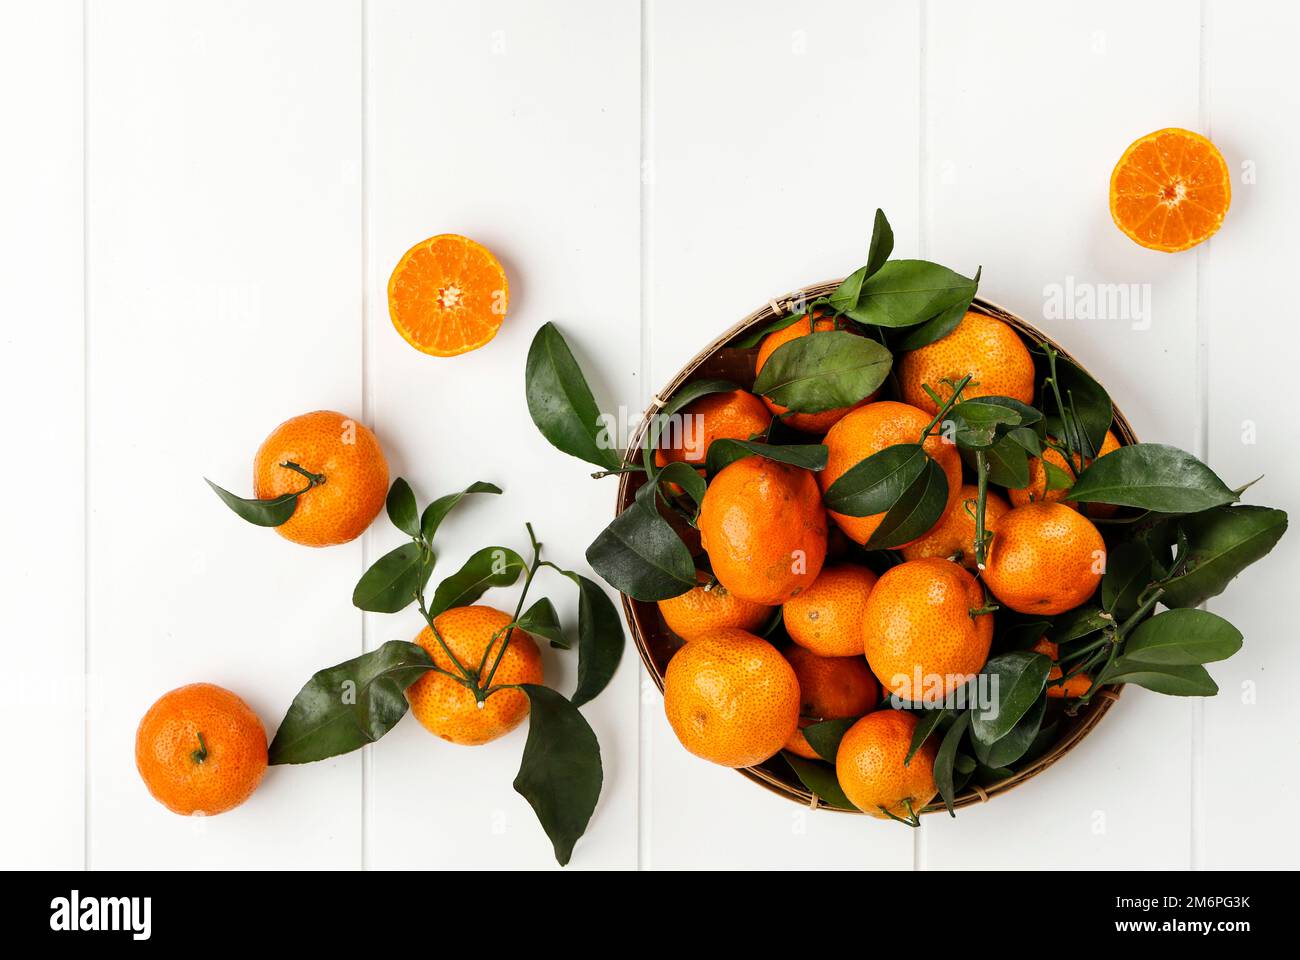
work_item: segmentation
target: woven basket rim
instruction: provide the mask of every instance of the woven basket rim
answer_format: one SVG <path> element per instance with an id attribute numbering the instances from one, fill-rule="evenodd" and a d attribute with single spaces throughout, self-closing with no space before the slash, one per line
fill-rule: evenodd
<path id="1" fill-rule="evenodd" d="M 759 324 L 788 315 L 791 307 L 832 292 L 844 278 L 817 283 L 768 300 L 702 349 L 660 390 L 653 395 L 628 443 L 622 464 L 623 468 L 638 467 L 641 446 L 652 417 L 663 408 L 700 365 L 737 337 Z M 1098 691 L 1099 696 L 1082 711 L 1072 729 L 1034 761 L 1004 780 L 985 788 L 970 784 L 954 799 L 954 808 L 981 803 L 1023 784 L 1064 757 L 1095 728 L 1121 694 L 1123 685 L 1107 685 Z M 759 767 L 737 768 L 738 773 L 775 794 L 810 808 L 866 816 L 862 811 L 831 805 L 799 784 L 793 784 Z M 986 298 L 974 297 L 970 309 L 1004 321 L 1037 345 L 1046 344 L 1087 372 L 1087 368 L 1067 350 L 1019 316 Z M 645 638 L 633 600 L 620 592 L 624 615 L 645 668 L 662 695 L 665 679 Z M 1114 429 L 1125 445 L 1137 442 L 1136 434 L 1118 407 L 1114 405 Z M 618 484 L 616 514 L 624 509 L 630 499 L 629 490 L 634 474 L 624 471 Z M 922 815 L 947 811 L 943 803 L 936 800 L 922 810 Z"/>

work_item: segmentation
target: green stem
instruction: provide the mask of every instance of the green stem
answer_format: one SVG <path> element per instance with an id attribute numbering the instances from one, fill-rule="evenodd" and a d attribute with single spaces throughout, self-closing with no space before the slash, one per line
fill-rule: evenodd
<path id="1" fill-rule="evenodd" d="M 646 467 L 639 465 L 631 465 L 633 466 L 622 467 L 594 472 L 590 475 L 593 479 L 600 479 L 608 476 L 635 473 L 646 473 Z"/>
<path id="2" fill-rule="evenodd" d="M 316 486 L 325 484 L 326 480 L 325 475 L 311 472 L 291 461 L 287 461 L 279 465 L 283 468 L 288 469 L 298 473 L 309 480 L 309 485 L 297 494 L 299 495 L 306 492 Z"/>
<path id="3" fill-rule="evenodd" d="M 197 737 L 199 744 L 199 749 L 191 752 L 191 758 L 195 763 L 200 764 L 204 763 L 208 756 L 208 750 L 201 731 L 197 733 Z"/>
<path id="4" fill-rule="evenodd" d="M 977 494 L 975 524 L 975 555 L 977 569 L 981 570 L 985 568 L 987 537 L 985 526 L 985 513 L 988 478 L 988 465 L 987 454 L 984 449 L 977 449 L 976 453 L 978 490 Z"/>
<path id="5" fill-rule="evenodd" d="M 530 523 L 525 524 L 533 550 L 533 560 L 529 567 L 523 587 L 515 611 L 491 668 L 481 685 L 480 703 L 487 695 L 487 690 L 491 688 L 492 681 L 512 638 L 515 623 L 520 616 L 529 588 L 541 562 L 541 544 L 537 541 Z"/>
<path id="6" fill-rule="evenodd" d="M 946 415 L 955 404 L 959 401 L 961 393 L 972 378 L 974 374 L 968 374 L 954 385 L 952 395 L 945 401 L 941 401 L 936 393 L 926 386 L 927 392 L 940 408 L 937 414 L 923 431 L 921 438 L 921 443 L 930 435 L 935 426 L 943 422 Z"/>

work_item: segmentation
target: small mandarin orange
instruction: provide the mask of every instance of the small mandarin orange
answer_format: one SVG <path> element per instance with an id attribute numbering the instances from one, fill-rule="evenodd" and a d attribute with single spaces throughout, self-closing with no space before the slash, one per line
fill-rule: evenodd
<path id="1" fill-rule="evenodd" d="M 968 484 L 961 487 L 958 499 L 933 529 L 923 537 L 904 547 L 901 551 L 905 560 L 939 557 L 955 560 L 971 571 L 976 568 L 976 555 L 974 544 L 976 530 L 974 513 L 978 494 L 977 485 Z M 1001 517 L 1010 509 L 1006 501 L 992 491 L 987 491 L 985 503 L 985 532 L 994 530 Z"/>
<path id="2" fill-rule="evenodd" d="M 1065 498 L 1069 490 L 1062 488 L 1047 489 L 1047 473 L 1043 459 L 1072 478 L 1072 472 L 1068 469 L 1065 457 L 1057 450 L 1050 447 L 1044 450 L 1043 458 L 1031 457 L 1029 461 L 1029 485 L 1023 488 L 1008 488 L 1008 494 L 1012 504 L 1018 506 L 1037 501 L 1062 502 L 1073 509 L 1077 509 L 1078 505 Z M 1113 515 L 1117 508 L 1109 504 L 1091 503 L 1086 505 L 1085 511 L 1088 515 L 1102 517 Z M 1120 444 L 1112 432 L 1107 429 L 1097 457 L 1103 457 L 1119 448 Z M 1085 459 L 1080 467 L 1080 457 L 1075 454 L 1075 471 L 1092 464 L 1092 459 Z M 1054 438 L 1048 437 L 1049 442 L 1056 442 Z"/>
<path id="3" fill-rule="evenodd" d="M 1048 675 L 1048 683 L 1045 690 L 1047 698 L 1077 698 L 1083 696 L 1091 688 L 1092 680 L 1088 674 L 1082 672 L 1074 675 L 1063 683 L 1058 682 L 1063 676 L 1062 668 L 1058 665 L 1052 665 Z M 1037 641 L 1032 650 L 1045 655 L 1055 661 L 1060 657 L 1058 645 L 1044 637 Z"/>
<path id="4" fill-rule="evenodd" d="M 783 605 L 782 616 L 787 631 L 795 643 L 822 657 L 860 656 L 862 652 L 861 624 L 867 598 L 877 579 L 876 574 L 866 567 L 848 564 L 825 567 L 809 588 Z"/>
<path id="5" fill-rule="evenodd" d="M 1017 333 L 1001 320 L 972 311 L 967 313 L 955 329 L 939 340 L 915 350 L 904 353 L 896 367 L 901 399 L 933 416 L 940 408 L 922 387 L 927 385 L 945 400 L 952 395 L 954 384 L 969 374 L 971 379 L 963 390 L 962 399 L 984 396 L 1005 396 L 1029 404 L 1034 400 L 1035 375 L 1032 357 Z"/>
<path id="6" fill-rule="evenodd" d="M 763 762 L 778 752 L 797 730 L 800 707 L 800 687 L 794 669 L 773 645 L 741 630 L 722 629 L 692 640 L 674 654 L 665 673 L 664 701 L 667 718 L 681 744 L 696 756 L 729 767 L 744 767 Z"/>
<path id="7" fill-rule="evenodd" d="M 1076 607 L 1092 596 L 1104 573 L 1106 552 L 1104 540 L 1090 520 L 1061 503 L 1044 502 L 1016 507 L 1002 517 L 988 550 L 983 580 L 1002 605 L 1021 613 L 1054 615 Z"/>
<path id="8" fill-rule="evenodd" d="M 937 749 L 934 737 L 929 738 L 906 765 L 905 761 L 918 721 L 912 714 L 898 710 L 880 709 L 866 715 L 846 732 L 838 748 L 835 765 L 837 778 L 848 799 L 864 813 L 883 819 L 890 815 L 906 820 L 919 813 L 939 793 L 934 778 L 934 765 Z"/>
<path id="9" fill-rule="evenodd" d="M 699 571 L 696 578 L 700 585 L 678 596 L 658 602 L 658 607 L 669 629 L 684 640 L 690 640 L 720 628 L 733 628 L 753 632 L 766 623 L 772 612 L 772 606 L 747 601 L 735 596 L 705 572 Z"/>
<path id="10" fill-rule="evenodd" d="M 704 463 L 709 447 L 714 440 L 725 438 L 747 440 L 764 433 L 770 424 L 771 415 L 758 397 L 744 390 L 707 394 L 687 405 L 680 413 L 680 430 L 671 425 L 665 431 L 655 452 L 655 464 L 661 468 L 669 462 Z"/>
<path id="11" fill-rule="evenodd" d="M 802 732 L 802 728 L 816 722 L 862 716 L 876 706 L 880 699 L 880 689 L 863 656 L 827 657 L 819 656 L 799 646 L 790 646 L 782 652 L 795 671 L 801 695 L 799 727 L 785 744 L 785 748 L 806 759 L 820 758 Z"/>

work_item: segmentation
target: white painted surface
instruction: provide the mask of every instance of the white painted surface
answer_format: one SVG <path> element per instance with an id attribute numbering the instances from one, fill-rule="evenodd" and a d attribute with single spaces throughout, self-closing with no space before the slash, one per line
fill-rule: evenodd
<path id="1" fill-rule="evenodd" d="M 146 796 L 130 758 L 135 725 L 150 701 L 175 685 L 204 678 L 239 690 L 272 729 L 310 672 L 416 630 L 414 615 L 360 617 L 349 598 L 363 565 L 395 542 L 383 520 L 355 544 L 313 552 L 232 520 L 200 479 L 242 487 L 255 444 L 282 418 L 325 406 L 366 418 L 423 499 L 487 478 L 507 494 L 469 507 L 440 533 L 442 573 L 486 541 L 524 546 L 522 522 L 532 519 L 555 560 L 575 566 L 610 508 L 614 489 L 544 444 L 525 415 L 521 371 L 531 333 L 549 318 L 563 326 L 604 404 L 637 410 L 705 341 L 768 298 L 859 264 L 876 205 L 890 213 L 901 252 L 984 269 L 983 294 L 1043 325 L 1101 375 L 1142 437 L 1199 451 L 1234 485 L 1265 473 L 1250 499 L 1297 510 L 1295 434 L 1283 401 L 1297 343 L 1276 283 L 1295 259 L 1295 72 L 1287 46 L 1300 12 L 1284 4 L 910 2 L 484 2 L 88 3 L 0 3 L 0 113 L 9 147 L 0 154 L 0 286 L 6 301 L 0 388 L 18 426 L 0 493 L 12 505 L 0 609 L 22 693 L 0 701 L 7 728 L 39 718 L 39 736 L 6 737 L 2 762 L 42 788 L 0 795 L 0 866 L 548 867 L 549 846 L 511 787 L 523 732 L 474 751 L 438 743 L 409 721 L 373 749 L 312 767 L 276 769 L 244 808 L 208 822 L 176 819 Z M 680 751 L 631 652 L 609 692 L 585 710 L 602 742 L 607 788 L 575 867 L 847 867 L 1296 865 L 1300 832 L 1264 811 L 1298 800 L 1294 629 L 1278 604 L 1298 551 L 1289 541 L 1212 607 L 1244 629 L 1247 648 L 1214 671 L 1224 692 L 1205 706 L 1131 690 L 1093 737 L 1035 782 L 951 822 L 929 817 L 920 836 L 860 818 L 805 811 Z M 1197 253 L 1170 257 L 1137 249 L 1110 225 L 1104 198 L 1111 164 L 1132 137 L 1167 124 L 1210 132 L 1239 175 L 1225 231 Z M 474 235 L 500 254 L 511 276 L 512 313 L 491 346 L 453 361 L 420 356 L 398 339 L 386 317 L 387 272 L 411 242 L 447 231 Z M 1065 281 L 1150 283 L 1151 325 L 1044 318 L 1044 287 Z M 573 662 L 547 652 L 547 675 L 568 690 Z M 564 615 L 575 606 L 566 583 L 551 590 Z M 79 679 L 92 678 L 88 716 Z"/>

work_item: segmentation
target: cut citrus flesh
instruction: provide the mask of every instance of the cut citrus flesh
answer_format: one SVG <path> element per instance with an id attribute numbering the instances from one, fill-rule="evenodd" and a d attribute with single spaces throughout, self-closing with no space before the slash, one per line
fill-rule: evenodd
<path id="1" fill-rule="evenodd" d="M 1109 195 L 1110 211 L 1117 226 L 1134 241 L 1147 248 L 1167 252 L 1183 251 L 1210 237 L 1220 228 L 1231 201 L 1231 184 L 1228 166 L 1219 150 L 1205 136 L 1180 128 L 1165 128 L 1138 139 L 1123 153 L 1112 174 Z"/>
<path id="2" fill-rule="evenodd" d="M 504 318 L 508 304 L 508 283 L 502 266 L 491 252 L 473 240 L 454 234 L 442 234 L 423 241 L 406 252 L 393 271 L 388 288 L 390 316 L 398 332 L 415 348 L 425 353 L 438 356 L 454 356 L 482 347 L 495 336 Z"/>

